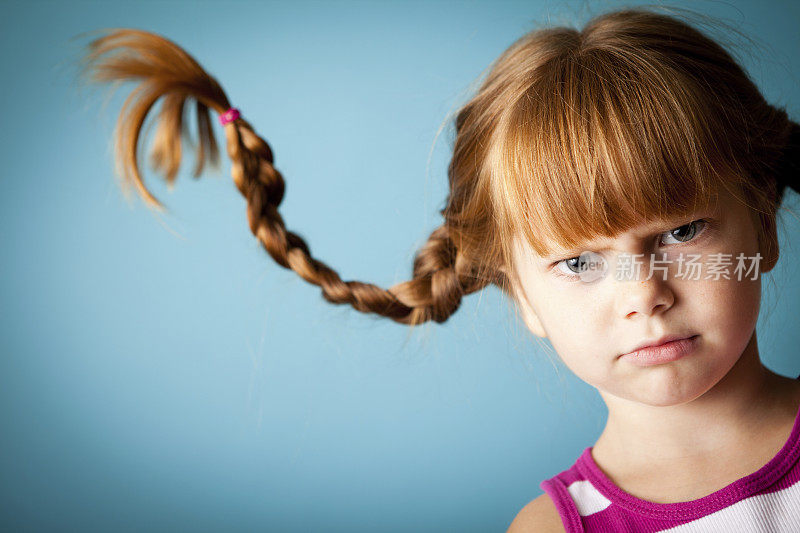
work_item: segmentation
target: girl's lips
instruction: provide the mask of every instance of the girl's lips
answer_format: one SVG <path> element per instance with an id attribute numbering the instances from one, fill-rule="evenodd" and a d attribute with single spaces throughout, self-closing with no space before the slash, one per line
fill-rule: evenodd
<path id="1" fill-rule="evenodd" d="M 698 334 L 691 337 L 672 341 L 656 346 L 651 346 L 644 348 L 622 355 L 620 359 L 625 359 L 638 366 L 648 366 L 670 362 L 681 358 L 691 353 L 696 346 Z"/>

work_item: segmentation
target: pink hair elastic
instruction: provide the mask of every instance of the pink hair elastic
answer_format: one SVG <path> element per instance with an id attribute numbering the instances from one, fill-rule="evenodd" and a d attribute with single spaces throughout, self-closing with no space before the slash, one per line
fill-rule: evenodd
<path id="1" fill-rule="evenodd" d="M 231 107 L 226 111 L 219 116 L 220 123 L 224 126 L 240 117 L 240 112 L 237 108 Z"/>

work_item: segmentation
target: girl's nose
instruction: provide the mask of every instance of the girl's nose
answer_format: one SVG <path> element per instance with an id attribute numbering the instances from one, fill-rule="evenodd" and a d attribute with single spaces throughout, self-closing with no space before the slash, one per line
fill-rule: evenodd
<path id="1" fill-rule="evenodd" d="M 643 274 L 632 280 L 614 280 L 617 284 L 615 292 L 621 316 L 631 319 L 640 315 L 649 316 L 665 312 L 674 305 L 675 295 L 667 279 L 658 274 L 650 276 Z"/>

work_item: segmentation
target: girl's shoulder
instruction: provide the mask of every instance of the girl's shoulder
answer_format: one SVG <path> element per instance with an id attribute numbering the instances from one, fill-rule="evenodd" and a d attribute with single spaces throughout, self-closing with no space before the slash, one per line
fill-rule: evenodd
<path id="1" fill-rule="evenodd" d="M 527 504 L 521 509 L 512 522 L 506 533 L 526 533 L 530 532 L 553 533 L 565 533 L 565 529 L 560 515 L 550 496 L 546 492 Z"/>

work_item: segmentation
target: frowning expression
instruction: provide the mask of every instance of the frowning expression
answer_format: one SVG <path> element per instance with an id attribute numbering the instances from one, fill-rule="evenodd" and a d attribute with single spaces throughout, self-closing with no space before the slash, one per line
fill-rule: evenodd
<path id="1" fill-rule="evenodd" d="M 542 258 L 522 239 L 515 240 L 513 264 L 521 280 L 514 293 L 525 323 L 534 334 L 548 338 L 566 366 L 588 384 L 615 396 L 653 405 L 671 405 L 689 401 L 709 390 L 733 367 L 754 333 L 759 310 L 761 290 L 756 219 L 749 208 L 737 197 L 723 189 L 712 206 L 681 219 L 645 224 L 614 237 L 594 240 L 581 248 Z M 620 356 L 649 341 L 670 335 L 695 336 L 690 354 L 673 361 L 642 366 Z M 602 265 L 608 270 L 599 276 L 586 269 L 587 264 Z M 694 259 L 695 270 L 687 267 Z"/>

